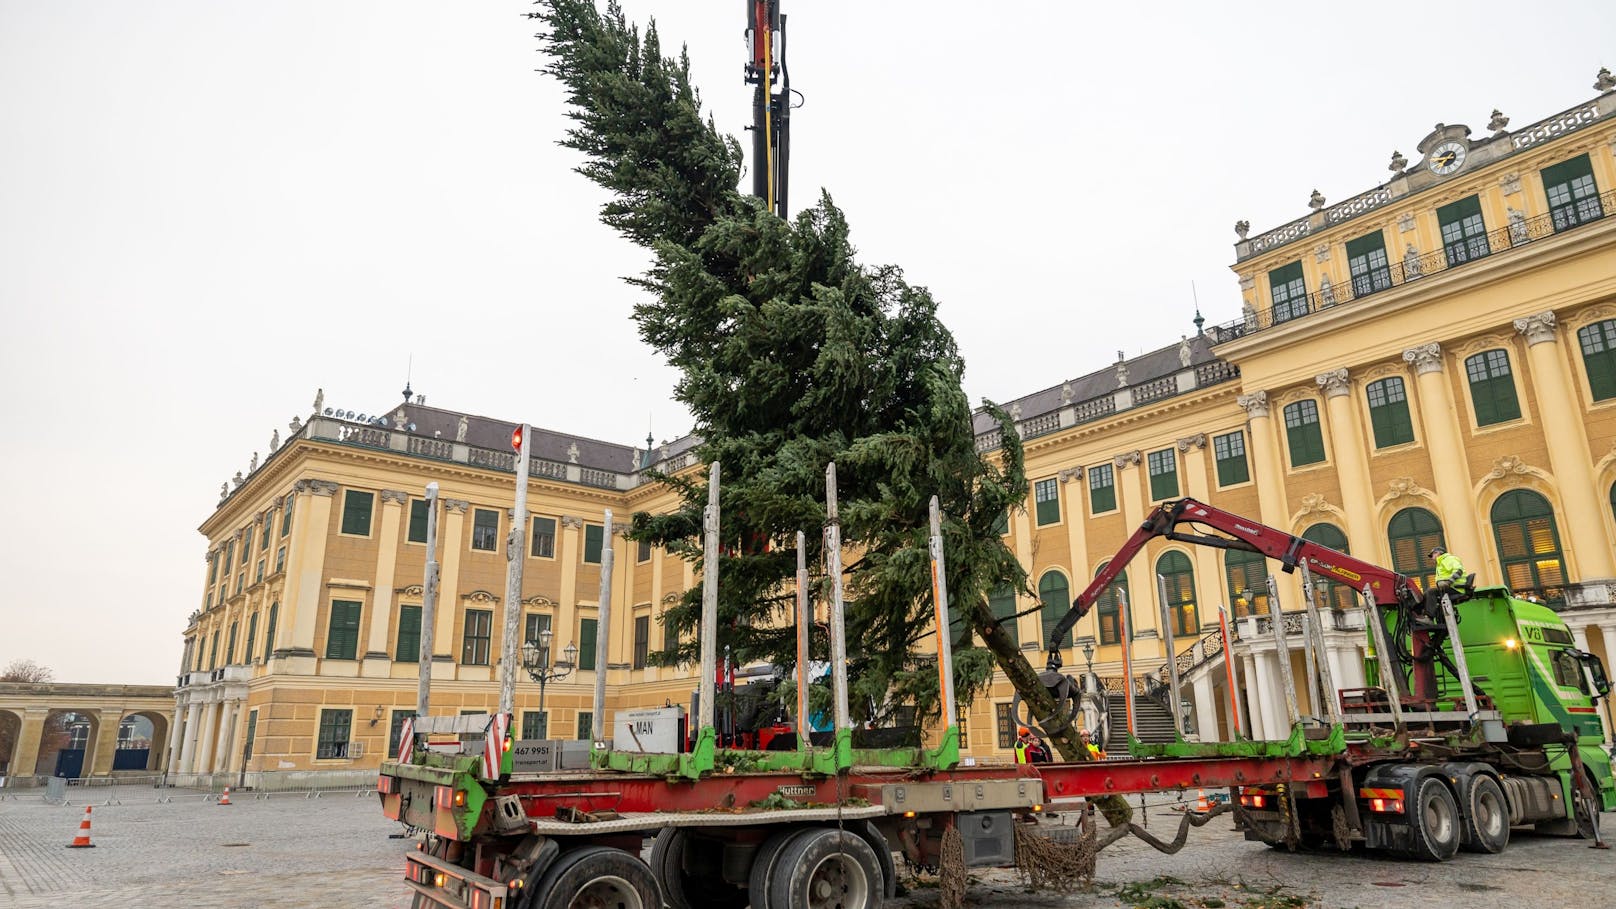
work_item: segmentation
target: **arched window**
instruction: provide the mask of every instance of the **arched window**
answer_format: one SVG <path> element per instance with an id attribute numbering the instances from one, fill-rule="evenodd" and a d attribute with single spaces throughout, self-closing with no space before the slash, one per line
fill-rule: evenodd
<path id="1" fill-rule="evenodd" d="M 1259 553 L 1230 549 L 1225 553 L 1225 564 L 1229 594 L 1233 604 L 1233 617 L 1237 618 L 1257 614 L 1266 614 L 1268 609 L 1265 557 Z"/>
<path id="2" fill-rule="evenodd" d="M 1128 587 L 1126 572 L 1122 571 L 1113 581 L 1097 598 L 1096 602 L 1099 643 L 1104 645 L 1121 643 L 1120 601 L 1127 597 Z M 1096 576 L 1110 564 L 1106 562 L 1097 567 Z"/>
<path id="3" fill-rule="evenodd" d="M 1166 601 L 1173 623 L 1174 634 L 1181 637 L 1199 635 L 1199 627 L 1193 569 L 1189 558 L 1183 552 L 1169 551 L 1157 561 L 1156 572 L 1163 579 Z"/>
<path id="4" fill-rule="evenodd" d="M 1423 589 L 1429 590 L 1433 581 L 1434 565 L 1427 555 L 1431 548 L 1445 543 L 1441 524 L 1432 513 L 1422 508 L 1413 507 L 1404 509 L 1393 516 L 1388 525 L 1388 537 L 1392 554 L 1392 567 L 1396 572 L 1419 580 Z M 1462 561 L 1466 554 L 1459 554 Z"/>
<path id="5" fill-rule="evenodd" d="M 1283 410 L 1283 414 L 1292 468 L 1324 461 L 1325 455 L 1317 403 L 1309 399 L 1287 405 Z"/>
<path id="6" fill-rule="evenodd" d="M 1491 512 L 1500 561 L 1507 585 L 1518 595 L 1530 592 L 1551 603 L 1563 600 L 1564 562 L 1552 508 L 1546 499 L 1535 492 L 1517 489 L 1507 492 L 1494 503 Z"/>
<path id="7" fill-rule="evenodd" d="M 1039 593 L 1042 604 L 1042 646 L 1047 647 L 1054 628 L 1071 608 L 1070 586 L 1064 574 L 1057 570 L 1051 569 L 1042 575 L 1039 582 Z M 1062 646 L 1070 646 L 1073 635 L 1069 632 L 1067 639 L 1062 642 Z"/>
<path id="8" fill-rule="evenodd" d="M 1597 401 L 1616 397 L 1616 318 L 1588 325 L 1578 330 L 1577 335 L 1593 399 Z"/>
<path id="9" fill-rule="evenodd" d="M 1315 588 L 1323 605 L 1335 609 L 1345 609 L 1354 606 L 1357 595 L 1353 589 L 1344 584 L 1331 580 L 1316 572 L 1314 574 Z M 1302 538 L 1345 554 L 1349 554 L 1347 537 L 1339 528 L 1327 523 L 1319 523 L 1309 527 L 1301 534 Z"/>
<path id="10" fill-rule="evenodd" d="M 990 594 L 989 601 L 990 608 L 994 616 L 1001 620 L 1000 627 L 1009 637 L 1012 644 L 1019 647 L 1019 637 L 1016 619 L 1012 618 L 1017 611 L 1015 591 L 1011 585 L 1005 584 L 997 588 Z"/>
<path id="11" fill-rule="evenodd" d="M 1464 363 L 1473 403 L 1477 425 L 1484 426 L 1518 419 L 1521 415 L 1508 354 L 1504 349 L 1493 349 L 1468 357 Z"/>

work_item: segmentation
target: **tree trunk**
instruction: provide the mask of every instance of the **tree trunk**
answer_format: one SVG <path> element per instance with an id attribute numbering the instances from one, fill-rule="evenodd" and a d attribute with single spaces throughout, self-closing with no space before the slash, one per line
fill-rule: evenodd
<path id="1" fill-rule="evenodd" d="M 972 611 L 973 623 L 1013 686 L 1026 704 L 1032 717 L 1049 717 L 1056 713 L 1056 704 L 1023 653 L 1003 630 L 986 602 L 978 601 Z M 1093 756 L 1077 736 L 1076 728 L 1069 723 L 1062 728 L 1044 730 L 1050 742 L 1067 762 L 1094 761 Z M 1091 799 L 1112 827 L 1118 827 L 1131 822 L 1132 809 L 1120 795 L 1108 795 Z"/>

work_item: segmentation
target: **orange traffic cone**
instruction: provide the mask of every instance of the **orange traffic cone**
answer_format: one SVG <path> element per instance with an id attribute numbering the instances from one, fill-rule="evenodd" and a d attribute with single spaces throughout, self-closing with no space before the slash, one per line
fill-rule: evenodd
<path id="1" fill-rule="evenodd" d="M 1204 789 L 1199 789 L 1197 801 L 1195 810 L 1199 813 L 1208 812 L 1213 808 Z"/>
<path id="2" fill-rule="evenodd" d="M 226 786 L 217 804 L 221 806 L 226 806 L 231 805 L 230 796 L 230 788 Z"/>
<path id="3" fill-rule="evenodd" d="M 90 841 L 91 819 L 91 808 L 87 806 L 77 834 L 72 842 L 68 844 L 68 848 L 95 848 Z"/>

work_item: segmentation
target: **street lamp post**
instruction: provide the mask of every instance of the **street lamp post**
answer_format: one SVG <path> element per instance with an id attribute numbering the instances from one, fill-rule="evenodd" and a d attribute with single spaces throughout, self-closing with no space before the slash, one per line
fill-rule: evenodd
<path id="1" fill-rule="evenodd" d="M 521 645 L 522 667 L 533 681 L 537 682 L 540 688 L 539 711 L 545 722 L 545 736 L 548 737 L 548 718 L 544 708 L 546 686 L 550 682 L 565 679 L 575 668 L 578 649 L 575 643 L 570 643 L 563 651 L 564 660 L 551 666 L 552 631 L 547 628 L 540 631 L 537 644 L 530 640 Z"/>

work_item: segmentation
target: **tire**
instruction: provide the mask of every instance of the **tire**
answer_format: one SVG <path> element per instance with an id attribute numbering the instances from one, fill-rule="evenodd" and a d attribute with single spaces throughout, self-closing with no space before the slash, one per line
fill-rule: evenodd
<path id="1" fill-rule="evenodd" d="M 1456 800 L 1441 777 L 1428 776 L 1419 780 L 1415 786 L 1413 797 L 1406 806 L 1411 830 L 1409 855 L 1420 860 L 1440 862 L 1452 857 L 1458 850 L 1462 837 L 1462 826 Z"/>
<path id="2" fill-rule="evenodd" d="M 852 832 L 817 826 L 804 831 L 791 839 L 780 854 L 767 897 L 768 909 L 880 909 L 885 885 L 880 864 L 873 850 L 863 838 Z"/>
<path id="3" fill-rule="evenodd" d="M 697 909 L 691 895 L 699 897 L 701 909 L 744 909 L 748 901 L 746 891 L 716 879 L 716 875 L 692 874 L 686 870 L 686 852 L 692 848 L 701 849 L 706 844 L 694 838 L 686 831 L 674 828 L 665 828 L 654 838 L 649 863 L 650 869 L 661 884 L 664 904 L 671 909 Z M 713 848 L 722 848 L 713 843 Z"/>
<path id="4" fill-rule="evenodd" d="M 603 846 L 584 846 L 562 853 L 531 893 L 527 906 L 533 909 L 591 909 L 600 905 L 617 909 L 659 909 L 662 904 L 662 892 L 650 868 L 636 857 L 622 850 Z"/>
<path id="5" fill-rule="evenodd" d="M 750 874 L 748 891 L 751 909 L 774 909 L 769 897 L 769 892 L 780 865 L 780 858 L 786 847 L 799 836 L 810 831 L 800 828 L 790 828 L 773 833 L 760 847 L 754 855 Z"/>
<path id="6" fill-rule="evenodd" d="M 1509 807 L 1501 787 L 1495 779 L 1485 774 L 1478 774 L 1471 778 L 1466 795 L 1462 831 L 1462 847 L 1465 851 L 1492 854 L 1501 853 L 1508 845 L 1510 834 Z"/>

